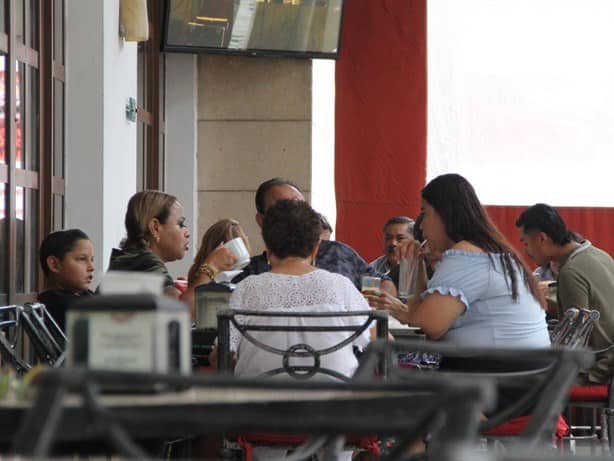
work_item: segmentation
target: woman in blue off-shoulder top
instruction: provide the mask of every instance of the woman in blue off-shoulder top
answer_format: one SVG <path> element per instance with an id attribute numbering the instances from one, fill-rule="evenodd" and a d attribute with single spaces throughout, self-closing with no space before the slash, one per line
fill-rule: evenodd
<path id="1" fill-rule="evenodd" d="M 531 348 L 548 347 L 550 343 L 537 284 L 531 272 L 492 222 L 481 205 L 471 184 L 459 174 L 445 174 L 434 179 L 422 189 L 422 229 L 430 250 L 442 252 L 442 258 L 423 292 L 407 305 L 385 293 L 371 303 L 375 307 L 387 309 L 402 322 L 422 328 L 431 339 L 442 339 L 461 346 L 508 348 L 514 347 Z"/>

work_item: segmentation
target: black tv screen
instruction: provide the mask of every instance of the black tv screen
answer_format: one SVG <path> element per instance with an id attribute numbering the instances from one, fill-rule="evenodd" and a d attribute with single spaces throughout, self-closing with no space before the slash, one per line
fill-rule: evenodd
<path id="1" fill-rule="evenodd" d="M 343 0 L 166 0 L 162 46 L 163 51 L 172 51 L 198 53 L 202 52 L 256 55 L 284 55 L 302 57 L 327 58 L 336 58 L 339 51 L 343 6 Z"/>

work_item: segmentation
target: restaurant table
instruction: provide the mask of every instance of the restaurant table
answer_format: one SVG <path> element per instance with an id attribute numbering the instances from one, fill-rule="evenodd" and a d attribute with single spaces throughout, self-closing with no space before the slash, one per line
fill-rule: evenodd
<path id="1" fill-rule="evenodd" d="M 414 327 L 403 326 L 396 328 L 389 328 L 390 334 L 396 339 L 426 340 L 426 335 L 420 327 Z"/>
<path id="2" fill-rule="evenodd" d="M 296 382 L 266 379 L 244 379 L 220 376 L 185 376 L 122 372 L 91 371 L 78 369 L 44 371 L 37 381 L 38 396 L 32 408 L 22 403 L 8 401 L 0 402 L 0 438 L 13 441 L 13 453 L 32 456 L 46 456 L 55 441 L 80 441 L 102 436 L 112 440 L 121 455 L 136 457 L 145 455 L 132 439 L 157 437 L 170 438 L 228 431 L 266 431 L 307 434 L 414 434 L 419 437 L 429 420 L 443 412 L 446 416 L 446 425 L 440 432 L 441 444 L 448 440 L 466 440 L 476 436 L 479 412 L 494 402 L 493 385 L 485 380 L 461 380 L 450 382 L 435 376 L 421 376 L 409 383 L 358 382 L 354 383 Z M 99 393 L 100 389 L 120 382 L 144 387 L 161 386 L 166 390 L 151 393 L 109 394 Z"/>

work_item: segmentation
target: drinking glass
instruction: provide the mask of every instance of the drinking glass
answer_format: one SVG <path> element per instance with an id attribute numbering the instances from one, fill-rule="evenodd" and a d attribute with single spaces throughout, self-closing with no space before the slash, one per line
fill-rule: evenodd
<path id="1" fill-rule="evenodd" d="M 381 287 L 381 278 L 372 276 L 363 276 L 361 280 L 361 290 L 363 294 L 367 296 L 379 296 Z"/>

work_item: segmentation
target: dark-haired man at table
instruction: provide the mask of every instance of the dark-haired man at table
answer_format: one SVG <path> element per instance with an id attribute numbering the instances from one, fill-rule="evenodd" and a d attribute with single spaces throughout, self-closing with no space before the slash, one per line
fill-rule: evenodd
<path id="1" fill-rule="evenodd" d="M 552 261 L 559 264 L 557 300 L 560 314 L 571 307 L 594 309 L 600 312 L 600 319 L 596 322 L 588 344 L 594 350 L 601 350 L 614 345 L 614 260 L 606 252 L 593 246 L 590 241 L 577 242 L 556 209 L 546 204 L 536 204 L 523 211 L 516 222 L 516 226 L 520 228 L 522 241 L 527 255 L 540 266 Z M 588 371 L 588 382 L 605 383 L 611 378 L 614 369 L 614 349 L 598 357 L 595 365 Z"/>
<path id="2" fill-rule="evenodd" d="M 396 288 L 389 278 L 379 273 L 365 262 L 354 249 L 343 243 L 335 241 L 322 240 L 314 263 L 316 267 L 347 276 L 360 291 L 361 287 L 361 279 L 362 275 L 378 276 L 382 277 L 382 289 L 396 296 Z M 262 183 L 256 192 L 255 203 L 257 212 L 256 221 L 261 228 L 266 211 L 271 205 L 282 199 L 305 201 L 304 197 L 297 185 L 291 181 L 281 178 L 273 178 Z M 260 255 L 252 257 L 249 265 L 232 282 L 237 283 L 250 275 L 258 274 L 271 271 L 265 252 Z"/>

